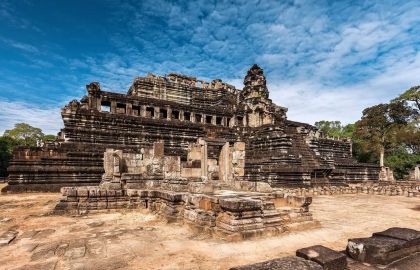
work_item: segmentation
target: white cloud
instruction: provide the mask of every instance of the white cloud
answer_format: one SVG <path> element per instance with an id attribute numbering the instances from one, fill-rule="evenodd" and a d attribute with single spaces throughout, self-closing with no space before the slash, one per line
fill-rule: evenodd
<path id="1" fill-rule="evenodd" d="M 36 106 L 35 105 L 22 102 L 11 102 L 4 100 L 0 100 L 0 124 L 0 134 L 3 134 L 4 131 L 8 129 L 12 129 L 16 123 L 27 123 L 35 127 L 41 128 L 45 134 L 56 134 L 63 125 L 62 121 L 59 107 L 53 108 L 44 108 Z"/>
<path id="2" fill-rule="evenodd" d="M 273 84 L 269 84 L 269 88 L 271 97 L 275 103 L 289 108 L 288 115 L 288 119 L 296 121 L 307 122 L 313 124 L 317 121 L 322 120 L 338 120 L 344 123 L 351 123 L 357 121 L 361 117 L 363 109 L 381 103 L 385 103 L 396 97 L 405 90 L 412 86 L 420 84 L 420 51 L 414 58 L 403 62 L 390 65 L 383 73 L 361 83 L 336 87 L 330 87 L 319 84 L 319 81 L 315 77 L 313 80 L 288 82 L 285 81 Z"/>

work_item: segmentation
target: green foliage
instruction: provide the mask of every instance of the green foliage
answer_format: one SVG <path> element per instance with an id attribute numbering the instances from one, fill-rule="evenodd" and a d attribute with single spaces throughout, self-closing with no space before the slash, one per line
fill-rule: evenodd
<path id="1" fill-rule="evenodd" d="M 33 127 L 28 124 L 24 123 L 18 123 L 17 125 L 16 123 L 14 128 L 10 130 L 5 130 L 4 135 L 12 138 L 19 142 L 19 145 L 31 147 L 39 146 L 42 142 L 45 135 L 43 134 L 41 129 Z"/>
<path id="2" fill-rule="evenodd" d="M 380 165 L 383 166 L 385 151 L 394 148 L 398 147 L 398 137 L 397 135 L 400 130 L 405 128 L 415 116 L 414 110 L 401 101 L 397 101 L 389 104 L 381 104 L 370 107 L 363 110 L 363 115 L 361 119 L 355 123 L 355 131 L 353 137 L 363 141 L 365 146 L 372 151 L 376 152 L 379 155 Z"/>
<path id="3" fill-rule="evenodd" d="M 44 135 L 42 139 L 43 142 L 50 141 L 54 141 L 57 137 L 57 136 L 49 134 L 48 135 Z"/>
<path id="4" fill-rule="evenodd" d="M 397 98 L 392 101 L 393 102 L 406 102 L 413 106 L 413 107 L 417 107 L 417 111 L 419 111 L 420 109 L 420 85 L 418 86 L 416 86 L 412 87 L 406 91 Z"/>
<path id="5" fill-rule="evenodd" d="M 420 163 L 420 100 L 420 86 L 415 86 L 406 91 L 397 98 L 386 104 L 380 104 L 364 109 L 362 118 L 354 124 L 349 124 L 344 126 L 338 121 L 321 121 L 314 123 L 323 133 L 331 137 L 348 137 L 352 138 L 353 144 L 353 155 L 359 162 L 376 163 L 380 163 L 382 157 L 384 165 L 390 167 L 394 172 L 395 179 L 401 179 L 406 177 L 416 164 Z"/>
<path id="6" fill-rule="evenodd" d="M 12 157 L 12 153 L 14 148 L 19 146 L 30 147 L 40 146 L 44 142 L 48 140 L 55 140 L 57 136 L 51 135 L 44 135 L 41 129 L 33 127 L 25 123 L 17 123 L 13 129 L 5 131 L 3 136 L 0 139 L 0 177 L 4 177 L 7 176 L 7 168 Z"/>
<path id="7" fill-rule="evenodd" d="M 6 136 L 2 136 L 4 137 L 0 137 L 0 177 L 6 177 L 7 175 L 7 168 L 12 157 L 12 154 L 14 147 L 18 146 L 18 142 L 14 139 L 10 137 Z"/>
<path id="8" fill-rule="evenodd" d="M 316 122 L 315 125 L 322 132 L 330 137 L 351 138 L 354 130 L 354 124 L 349 124 L 345 126 L 342 125 L 340 121 L 329 121 L 321 120 L 323 121 Z"/>
<path id="9" fill-rule="evenodd" d="M 420 164 L 420 154 L 416 154 L 408 153 L 404 147 L 402 147 L 397 150 L 393 152 L 386 156 L 385 161 L 385 166 L 389 167 L 393 170 L 395 179 L 402 179 L 408 176 L 409 172 L 414 168 L 416 164 Z"/>

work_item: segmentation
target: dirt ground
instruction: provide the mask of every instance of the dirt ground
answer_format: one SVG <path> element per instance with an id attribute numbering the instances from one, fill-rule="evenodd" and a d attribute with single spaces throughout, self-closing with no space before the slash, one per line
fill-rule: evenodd
<path id="1" fill-rule="evenodd" d="M 91 214 L 87 216 L 55 216 L 49 214 L 59 199 L 59 194 L 41 194 L 24 194 L 0 195 L 0 236 L 4 231 L 14 230 L 18 232 L 16 239 L 6 246 L 0 246 L 0 269 L 221 269 L 227 269 L 232 266 L 248 264 L 293 254 L 296 249 L 316 244 L 321 244 L 339 250 L 345 249 L 348 238 L 371 236 L 372 232 L 380 231 L 393 226 L 402 226 L 420 230 L 420 198 L 394 197 L 376 195 L 361 195 L 321 196 L 315 198 L 310 208 L 315 218 L 321 222 L 322 228 L 293 233 L 289 233 L 276 237 L 256 239 L 239 242 L 226 242 L 222 240 L 210 239 L 204 235 L 197 234 L 182 224 L 167 224 L 145 210 Z"/>

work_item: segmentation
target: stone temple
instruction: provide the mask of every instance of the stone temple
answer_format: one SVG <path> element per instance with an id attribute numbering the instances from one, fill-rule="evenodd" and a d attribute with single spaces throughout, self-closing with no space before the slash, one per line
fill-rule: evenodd
<path id="1" fill-rule="evenodd" d="M 252 190 L 267 183 L 271 188 L 290 186 L 343 185 L 378 179 L 380 169 L 377 165 L 359 163 L 352 159 L 351 140 L 328 138 L 312 125 L 287 120 L 287 108 L 276 105 L 270 99 L 263 70 L 255 64 L 248 71 L 244 79 L 244 88 L 240 90 L 218 79 L 208 82 L 196 78 L 172 73 L 163 77 L 150 74 L 145 77 L 136 78 L 126 94 L 102 91 L 98 82 L 87 84 L 87 95 L 80 100 L 73 100 L 62 109 L 63 129 L 59 132 L 57 140 L 36 149 L 20 149 L 15 152 L 9 170 L 9 181 L 5 191 L 59 191 L 61 187 L 98 185 L 106 174 L 107 157 L 117 156 L 121 161 L 120 171 L 122 181 L 128 185 L 152 179 L 156 185 L 160 185 L 170 173 L 171 180 L 188 185 L 200 181 L 221 186 L 228 185 Z M 159 156 L 166 162 L 157 165 L 152 156 Z"/>

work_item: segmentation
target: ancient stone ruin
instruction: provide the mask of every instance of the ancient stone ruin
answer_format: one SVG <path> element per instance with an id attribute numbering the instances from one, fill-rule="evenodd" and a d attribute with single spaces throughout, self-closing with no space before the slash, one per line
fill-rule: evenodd
<path id="1" fill-rule="evenodd" d="M 112 186 L 117 180 L 128 187 L 137 186 L 146 179 L 155 184 L 164 186 L 174 182 L 179 187 L 187 185 L 191 189 L 194 185 L 221 186 L 226 185 L 247 190 L 254 190 L 281 187 L 307 187 L 323 185 L 344 185 L 379 179 L 379 166 L 357 163 L 352 158 L 350 140 L 328 138 L 313 126 L 288 120 L 286 116 L 287 109 L 277 105 L 270 100 L 265 77 L 261 68 L 254 64 L 247 72 L 242 90 L 218 80 L 207 82 L 183 75 L 171 74 L 164 77 L 152 75 L 136 78 L 126 94 L 103 91 L 96 81 L 86 86 L 88 95 L 79 100 L 73 100 L 61 110 L 64 126 L 56 141 L 48 143 L 41 148 L 16 150 L 9 169 L 8 186 L 2 191 L 59 191 L 61 187 L 76 186 L 97 186 L 102 180 Z M 154 151 L 154 158 L 150 159 L 150 151 Z M 111 169 L 110 165 L 119 163 Z"/>
<path id="2" fill-rule="evenodd" d="M 296 256 L 290 256 L 253 264 L 230 268 L 230 270 L 269 270 L 273 269 L 280 270 L 287 270 L 291 269 L 304 270 L 357 270 L 380 269 L 414 269 L 418 269 L 418 253 L 420 250 L 420 231 L 408 228 L 393 227 L 381 232 L 373 233 L 371 237 L 349 239 L 346 250 L 341 252 L 319 245 L 304 248 L 296 250 Z"/>

